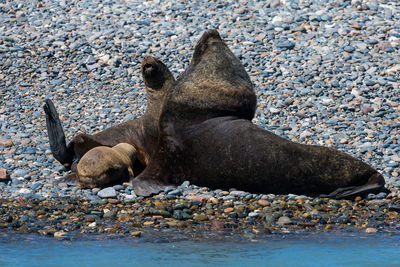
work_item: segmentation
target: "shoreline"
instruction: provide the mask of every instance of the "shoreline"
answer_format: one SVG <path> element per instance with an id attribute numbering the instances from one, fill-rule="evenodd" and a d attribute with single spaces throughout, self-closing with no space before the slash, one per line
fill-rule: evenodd
<path id="1" fill-rule="evenodd" d="M 316 1 L 229 1 L 205 2 L 199 6 L 197 2 L 149 1 L 138 4 L 134 1 L 104 1 L 76 1 L 8 1 L 0 6 L 0 47 L 0 232 L 30 232 L 64 236 L 63 232 L 102 231 L 122 232 L 127 236 L 144 228 L 164 227 L 189 229 L 216 228 L 234 232 L 247 231 L 279 233 L 285 230 L 328 231 L 354 227 L 363 231 L 399 231 L 400 204 L 400 38 L 400 4 L 396 1 L 376 0 L 336 2 Z M 187 184 L 149 199 L 138 199 L 127 183 L 105 191 L 85 189 L 55 183 L 65 172 L 65 168 L 55 161 L 49 147 L 43 107 L 44 99 L 51 98 L 57 107 L 68 141 L 80 132 L 91 134 L 142 115 L 146 106 L 146 98 L 138 64 L 146 54 L 160 58 L 177 78 L 190 62 L 194 44 L 205 29 L 218 28 L 222 37 L 246 69 L 257 93 L 257 109 L 253 123 L 289 140 L 306 144 L 329 146 L 349 154 L 369 164 L 383 174 L 391 193 L 366 196 L 367 200 L 349 202 L 290 195 L 284 196 L 262 195 L 219 190 L 211 191 Z M 177 207 L 176 200 L 188 203 Z M 157 211 L 154 215 L 149 208 Z"/>
<path id="2" fill-rule="evenodd" d="M 290 195 L 258 195 L 236 190 L 226 191 L 219 190 L 211 191 L 206 188 L 200 188 L 186 183 L 176 189 L 147 198 L 125 200 L 116 198 L 80 199 L 68 197 L 60 198 L 18 198 L 0 199 L 0 229 L 2 233 L 14 232 L 26 234 L 34 233 L 62 239 L 78 234 L 90 236 L 100 234 L 114 234 L 118 236 L 139 238 L 143 233 L 154 232 L 165 233 L 182 232 L 187 236 L 219 236 L 221 231 L 234 235 L 251 235 L 260 237 L 270 235 L 306 232 L 319 233 L 333 231 L 344 231 L 353 230 L 360 233 L 400 232 L 400 199 L 396 197 L 369 200 L 358 197 L 353 201 Z"/>

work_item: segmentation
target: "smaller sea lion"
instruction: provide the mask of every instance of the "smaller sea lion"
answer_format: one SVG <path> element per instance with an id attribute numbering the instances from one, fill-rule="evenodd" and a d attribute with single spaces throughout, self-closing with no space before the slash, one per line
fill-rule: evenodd
<path id="1" fill-rule="evenodd" d="M 133 165 L 137 156 L 137 150 L 131 145 L 127 143 L 120 143 L 111 148 L 106 146 L 99 146 L 92 149 L 83 155 L 77 166 L 77 176 L 79 180 L 78 186 L 89 188 L 100 187 L 118 182 L 127 181 L 134 176 L 133 169 Z"/>

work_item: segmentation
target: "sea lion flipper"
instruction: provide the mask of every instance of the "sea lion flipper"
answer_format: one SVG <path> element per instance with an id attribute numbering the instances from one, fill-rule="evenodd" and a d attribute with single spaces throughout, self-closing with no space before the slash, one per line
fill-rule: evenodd
<path id="1" fill-rule="evenodd" d="M 73 160 L 74 152 L 67 148 L 64 133 L 60 119 L 56 109 L 53 103 L 50 99 L 46 99 L 43 107 L 46 115 L 46 125 L 49 138 L 50 148 L 54 157 L 62 164 L 69 167 Z"/>
<path id="2" fill-rule="evenodd" d="M 162 183 L 158 181 L 153 180 L 149 180 L 141 178 L 136 178 L 130 181 L 132 183 L 134 192 L 138 196 L 142 196 L 146 197 L 151 195 L 156 194 L 164 190 L 168 185 Z"/>
<path id="3" fill-rule="evenodd" d="M 376 172 L 371 176 L 366 184 L 359 186 L 354 186 L 343 188 L 339 188 L 337 189 L 333 192 L 327 195 L 321 195 L 321 197 L 327 197 L 336 199 L 353 198 L 357 196 L 368 195 L 366 194 L 372 193 L 376 193 L 384 191 L 386 191 L 386 188 L 384 186 L 385 182 L 383 177 L 380 173 Z"/>
<path id="4" fill-rule="evenodd" d="M 70 172 L 72 173 L 67 174 L 60 178 L 61 179 L 56 180 L 56 184 L 64 183 L 68 185 L 78 185 L 79 181 L 79 177 L 77 176 L 75 172 Z"/>

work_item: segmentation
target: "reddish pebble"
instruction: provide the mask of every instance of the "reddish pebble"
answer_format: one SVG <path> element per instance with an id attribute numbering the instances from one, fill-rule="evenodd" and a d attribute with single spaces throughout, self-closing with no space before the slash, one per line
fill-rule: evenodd
<path id="1" fill-rule="evenodd" d="M 0 146 L 9 147 L 13 145 L 13 144 L 12 140 L 8 139 L 0 138 Z"/>
<path id="2" fill-rule="evenodd" d="M 203 202 L 204 202 L 210 199 L 212 197 L 209 195 L 200 195 L 196 196 L 193 196 L 192 201 Z"/>
<path id="3" fill-rule="evenodd" d="M 224 212 L 225 213 L 229 213 L 235 210 L 233 209 L 235 208 L 229 207 L 225 209 Z"/>
<path id="4" fill-rule="evenodd" d="M 224 229 L 224 222 L 220 221 L 212 221 L 211 226 L 212 230 L 220 230 Z"/>
<path id="5" fill-rule="evenodd" d="M 230 195 L 235 196 L 239 196 L 243 194 L 245 194 L 245 192 L 243 191 L 237 190 L 233 190 L 235 191 L 231 191 L 230 194 Z"/>
<path id="6" fill-rule="evenodd" d="M 262 199 L 261 198 L 258 202 L 259 205 L 265 207 L 265 206 L 269 206 L 270 204 L 270 202 L 266 200 Z"/>
<path id="7" fill-rule="evenodd" d="M 363 106 L 362 108 L 362 112 L 365 114 L 367 114 L 375 110 L 373 109 L 375 108 L 373 108 L 369 106 Z"/>
<path id="8" fill-rule="evenodd" d="M 0 180 L 4 180 L 7 179 L 7 170 L 3 168 L 0 168 Z"/>
<path id="9" fill-rule="evenodd" d="M 16 149 L 15 148 L 11 148 L 13 149 L 6 150 L 1 153 L 5 154 L 11 154 L 15 153 Z"/>

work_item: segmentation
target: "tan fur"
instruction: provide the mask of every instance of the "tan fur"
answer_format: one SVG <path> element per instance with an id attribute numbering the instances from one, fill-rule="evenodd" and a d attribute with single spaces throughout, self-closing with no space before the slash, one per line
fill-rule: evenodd
<path id="1" fill-rule="evenodd" d="M 111 148 L 104 146 L 98 146 L 88 151 L 80 160 L 77 167 L 77 175 L 79 179 L 79 184 L 84 187 L 92 187 L 103 186 L 110 183 L 118 181 L 125 178 L 132 178 L 134 175 L 132 167 L 137 155 L 137 151 L 132 145 L 125 143 L 120 143 Z"/>

